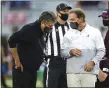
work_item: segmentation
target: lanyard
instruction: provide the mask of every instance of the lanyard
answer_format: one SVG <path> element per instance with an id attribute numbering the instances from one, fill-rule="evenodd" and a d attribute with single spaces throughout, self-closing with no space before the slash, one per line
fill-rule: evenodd
<path id="1" fill-rule="evenodd" d="M 39 44 L 43 52 L 43 55 L 46 56 L 47 54 L 47 44 L 46 44 L 48 40 L 48 35 L 50 34 L 48 34 L 41 36 L 39 39 Z"/>

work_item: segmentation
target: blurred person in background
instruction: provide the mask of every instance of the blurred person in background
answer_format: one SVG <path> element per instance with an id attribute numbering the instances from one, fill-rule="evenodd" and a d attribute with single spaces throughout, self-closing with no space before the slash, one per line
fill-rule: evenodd
<path id="1" fill-rule="evenodd" d="M 82 7 L 83 6 L 97 6 L 98 5 L 100 1 L 78 1 L 78 3 L 77 4 Z"/>
<path id="2" fill-rule="evenodd" d="M 12 33 L 14 33 L 18 31 L 19 29 L 19 27 L 17 26 L 13 26 L 12 29 Z"/>
<path id="3" fill-rule="evenodd" d="M 96 83 L 96 87 L 94 88 L 109 88 L 109 9 L 106 9 L 106 11 L 105 9 L 99 17 L 103 17 L 102 18 L 103 25 L 108 27 L 108 30 L 105 37 L 104 44 L 105 42 L 106 53 L 103 59 L 102 61 L 101 59 L 100 66 L 101 71 L 99 71 L 98 78 Z"/>
<path id="4" fill-rule="evenodd" d="M 45 44 L 44 37 L 51 31 L 52 27 L 54 24 L 56 20 L 56 17 L 54 13 L 50 11 L 44 11 L 39 17 L 39 19 L 32 23 L 25 25 L 21 30 L 14 33 L 12 35 L 8 40 L 11 52 L 14 59 L 13 72 L 13 88 L 36 88 L 37 72 L 40 66 L 43 61 L 44 51 Z"/>
<path id="5" fill-rule="evenodd" d="M 96 77 L 96 71 L 99 69 L 98 64 L 99 62 L 103 57 L 105 53 L 105 49 L 103 39 L 99 30 L 91 26 L 86 22 L 85 15 L 83 10 L 79 8 L 75 8 L 75 9 L 70 11 L 69 16 L 71 29 L 66 33 L 63 39 L 62 48 L 62 56 L 67 58 L 68 56 L 67 63 L 67 79 L 68 87 L 81 87 L 79 88 L 88 87 L 95 87 Z"/>
<path id="6" fill-rule="evenodd" d="M 1 69 L 1 84 L 3 88 L 8 88 L 7 83 L 6 85 L 5 74 L 3 72 L 3 68 L 2 68 L 5 63 L 6 66 L 6 62 L 7 50 L 7 41 L 5 37 L 3 36 L 2 35 L 1 42 L 1 66 L 2 64 Z"/>
<path id="7" fill-rule="evenodd" d="M 56 12 L 57 16 L 57 21 L 53 27 L 52 31 L 48 37 L 47 48 L 48 48 L 47 51 L 47 58 L 49 58 L 48 71 L 48 87 L 46 88 L 67 88 L 67 84 L 66 71 L 66 58 L 62 58 L 61 55 L 61 46 L 60 46 L 63 40 L 63 37 L 65 34 L 69 29 L 69 25 L 67 21 L 68 19 L 68 15 L 69 11 L 71 8 L 71 7 L 64 3 L 60 3 L 62 4 L 57 5 L 56 9 L 57 13 Z"/>

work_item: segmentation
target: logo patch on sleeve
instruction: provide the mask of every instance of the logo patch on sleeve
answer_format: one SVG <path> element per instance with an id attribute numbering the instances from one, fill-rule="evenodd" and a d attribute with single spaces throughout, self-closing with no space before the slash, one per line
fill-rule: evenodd
<path id="1" fill-rule="evenodd" d="M 103 68 L 103 71 L 108 72 L 109 72 L 109 69 L 107 68 Z"/>

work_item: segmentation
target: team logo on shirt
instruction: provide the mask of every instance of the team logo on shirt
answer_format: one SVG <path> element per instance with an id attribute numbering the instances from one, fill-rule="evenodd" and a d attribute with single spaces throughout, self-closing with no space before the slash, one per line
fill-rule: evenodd
<path id="1" fill-rule="evenodd" d="M 85 37 L 89 37 L 89 33 L 88 35 Z"/>

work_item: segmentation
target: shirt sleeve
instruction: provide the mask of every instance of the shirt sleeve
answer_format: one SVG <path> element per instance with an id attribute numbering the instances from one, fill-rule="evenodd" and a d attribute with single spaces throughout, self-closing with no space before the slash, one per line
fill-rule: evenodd
<path id="1" fill-rule="evenodd" d="M 65 35 L 65 36 L 62 43 L 61 48 L 61 53 L 62 57 L 66 58 L 70 57 L 70 50 L 71 50 L 70 46 L 70 42 L 69 38 Z"/>
<path id="2" fill-rule="evenodd" d="M 106 59 L 100 61 L 100 65 L 102 69 L 100 69 L 104 72 L 109 74 L 109 59 L 106 58 Z"/>
<path id="3" fill-rule="evenodd" d="M 108 58 L 109 58 L 109 30 L 108 30 L 105 37 L 104 44 L 105 44 L 106 52 L 105 57 Z"/>
<path id="4" fill-rule="evenodd" d="M 100 60 L 104 57 L 105 53 L 105 48 L 103 39 L 99 30 L 97 34 L 96 32 L 96 35 L 94 39 L 96 50 L 96 55 L 93 59 L 92 62 L 93 60 L 95 64 L 99 64 Z"/>
<path id="5" fill-rule="evenodd" d="M 28 26 L 27 25 L 23 27 L 20 31 L 13 33 L 10 37 L 8 41 L 10 48 L 15 48 L 17 44 L 19 44 L 22 40 L 25 41 L 29 38 L 25 37 L 28 36 L 27 32 L 26 31 L 28 30 Z"/>

